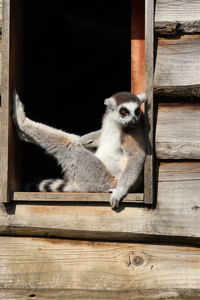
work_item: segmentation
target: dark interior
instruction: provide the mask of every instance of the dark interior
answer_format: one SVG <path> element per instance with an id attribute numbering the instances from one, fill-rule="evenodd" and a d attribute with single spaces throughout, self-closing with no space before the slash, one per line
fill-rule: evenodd
<path id="1" fill-rule="evenodd" d="M 95 1 L 87 0 L 83 1 L 49 0 L 30 0 L 25 2 L 25 50 L 25 71 L 24 100 L 27 115 L 32 119 L 72 133 L 83 134 L 99 129 L 104 108 L 103 102 L 105 98 L 119 91 L 130 90 L 130 32 L 131 26 L 130 22 L 131 12 L 130 1 L 122 1 L 107 0 Z M 24 169 L 23 177 L 24 184 L 35 179 L 60 177 L 61 173 L 54 159 L 50 158 L 38 147 L 28 144 L 24 144 Z"/>

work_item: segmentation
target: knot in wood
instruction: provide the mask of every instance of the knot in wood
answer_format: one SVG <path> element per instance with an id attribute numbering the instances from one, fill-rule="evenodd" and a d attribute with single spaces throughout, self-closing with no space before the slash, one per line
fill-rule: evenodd
<path id="1" fill-rule="evenodd" d="M 143 257 L 139 256 L 135 256 L 133 259 L 133 262 L 132 262 L 135 266 L 139 266 L 143 264 L 144 262 L 144 261 Z"/>

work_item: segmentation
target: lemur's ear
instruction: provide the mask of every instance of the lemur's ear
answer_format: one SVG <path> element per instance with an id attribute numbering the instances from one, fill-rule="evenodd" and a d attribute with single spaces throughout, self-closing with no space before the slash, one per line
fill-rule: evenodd
<path id="1" fill-rule="evenodd" d="M 143 93 L 135 95 L 137 96 L 141 103 L 145 102 L 146 98 L 146 97 L 145 93 Z"/>
<path id="2" fill-rule="evenodd" d="M 112 109 L 114 109 L 116 106 L 116 102 L 114 98 L 112 97 L 108 98 L 106 98 L 104 102 L 105 105 Z"/>

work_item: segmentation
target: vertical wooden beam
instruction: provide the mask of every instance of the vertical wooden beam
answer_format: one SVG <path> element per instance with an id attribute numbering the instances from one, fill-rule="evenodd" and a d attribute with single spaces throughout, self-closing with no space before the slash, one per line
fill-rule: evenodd
<path id="1" fill-rule="evenodd" d="M 145 188 L 144 195 L 144 201 L 147 205 L 153 203 L 155 195 L 155 181 L 156 181 L 154 169 L 154 109 L 153 86 L 154 62 L 154 0 L 145 0 L 145 40 L 146 74 L 146 95 L 147 99 L 145 105 L 145 114 L 146 140 L 147 152 L 145 165 L 144 172 L 144 184 Z"/>
<path id="2" fill-rule="evenodd" d="M 22 95 L 23 73 L 23 66 L 22 62 L 23 52 L 23 18 L 22 14 L 23 8 L 23 0 L 3 0 L 3 21 L 2 28 L 3 26 L 2 39 L 2 84 L 1 107 L 2 114 L 1 118 L 0 141 L 0 202 L 9 202 L 11 192 L 19 190 L 21 163 L 20 159 L 21 155 L 21 149 L 19 149 L 19 142 L 15 135 L 11 115 L 11 97 L 13 88 L 16 88 L 19 94 Z"/>
<path id="3" fill-rule="evenodd" d="M 7 202 L 8 196 L 8 162 L 9 140 L 9 99 L 10 95 L 9 86 L 9 81 L 10 51 L 10 0 L 4 0 L 3 3 L 2 38 L 2 72 L 1 95 L 1 116 L 0 147 L 0 202 Z"/>

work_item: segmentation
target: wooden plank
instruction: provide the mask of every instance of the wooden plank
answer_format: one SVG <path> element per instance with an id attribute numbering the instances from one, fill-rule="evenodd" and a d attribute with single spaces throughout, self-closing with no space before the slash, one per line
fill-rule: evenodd
<path id="1" fill-rule="evenodd" d="M 187 22 L 173 22 L 175 23 L 167 22 L 156 22 L 155 25 L 155 31 L 157 35 L 162 36 L 176 36 L 184 34 L 195 34 L 200 33 L 200 21 L 191 21 Z"/>
<path id="2" fill-rule="evenodd" d="M 22 73 L 23 69 L 22 56 L 23 58 L 22 28 L 22 0 L 5 0 L 3 3 L 3 29 L 2 52 L 2 71 L 1 104 L 2 109 L 1 128 L 0 137 L 1 135 L 0 151 L 1 155 L 0 160 L 0 167 L 1 171 L 0 178 L 0 202 L 7 202 L 10 197 L 11 190 L 18 190 L 20 185 L 20 170 L 21 162 L 20 164 L 21 151 L 19 146 L 19 142 L 16 138 L 13 128 L 11 117 L 11 96 L 13 88 L 16 88 L 21 95 L 23 78 Z"/>
<path id="3" fill-rule="evenodd" d="M 155 145 L 156 149 L 156 156 L 160 159 L 200 159 L 200 104 L 160 104 L 158 108 L 157 124 L 156 129 L 156 141 Z"/>
<path id="4" fill-rule="evenodd" d="M 158 22 L 176 22 L 199 21 L 200 19 L 200 4 L 199 0 L 189 0 L 191 1 L 185 0 L 156 0 L 155 13 L 155 21 Z"/>
<path id="5" fill-rule="evenodd" d="M 148 293 L 151 291 L 164 299 L 181 299 L 180 296 L 189 294 L 189 290 L 194 297 L 200 294 L 200 249 L 196 247 L 188 247 L 140 244 L 111 243 L 52 239 L 0 237 L 1 246 L 0 253 L 0 282 L 1 290 L 8 289 L 29 290 L 28 298 L 37 298 L 44 289 L 55 292 L 55 290 L 68 291 L 72 291 L 79 290 L 79 298 L 81 295 L 81 290 L 93 292 L 94 297 L 96 290 L 96 296 L 107 299 L 107 292 L 112 300 L 118 291 L 121 300 L 124 295 L 131 296 L 127 299 L 142 299 L 134 297 L 140 292 L 149 299 Z"/>
<path id="6" fill-rule="evenodd" d="M 110 199 L 110 194 L 108 193 L 57 193 L 51 192 L 47 193 L 39 192 L 14 192 L 13 199 L 11 200 L 18 201 L 33 201 L 31 202 L 38 201 L 48 201 L 46 202 L 52 201 L 59 202 L 57 201 L 64 202 L 95 202 L 104 203 L 104 202 L 108 203 Z M 143 203 L 143 193 L 134 194 L 129 193 L 123 200 L 123 203 Z"/>
<path id="7" fill-rule="evenodd" d="M 156 208 L 154 209 L 138 205 L 121 204 L 119 210 L 115 211 L 110 208 L 109 204 L 97 204 L 93 205 L 85 203 L 81 205 L 74 204 L 38 203 L 37 204 L 31 203 L 27 204 L 23 203 L 11 203 L 0 206 L 0 235 L 20 235 L 53 236 L 72 238 L 114 240 L 141 241 L 169 241 L 195 243 L 200 242 L 200 229 L 199 225 L 200 207 L 199 201 L 200 189 L 200 162 L 175 162 L 173 163 L 162 163 L 159 167 L 158 187 Z"/>
<path id="8" fill-rule="evenodd" d="M 200 35 L 185 35 L 180 38 L 174 39 L 169 39 L 159 38 L 158 43 L 157 56 L 156 61 L 154 81 L 155 89 L 156 93 L 156 88 L 163 89 L 167 87 L 171 87 L 173 94 L 173 86 L 175 91 L 179 87 L 179 89 L 190 86 L 200 85 L 200 54 L 199 50 L 200 44 Z"/>
<path id="9" fill-rule="evenodd" d="M 7 202 L 8 174 L 8 150 L 9 140 L 8 136 L 9 116 L 9 73 L 10 55 L 9 57 L 10 49 L 10 26 L 9 22 L 10 18 L 10 4 L 9 0 L 5 0 L 3 4 L 4 4 L 3 15 L 3 35 L 2 52 L 2 56 L 3 60 L 2 65 L 1 94 L 1 108 L 2 106 L 1 113 L 2 111 L 1 118 L 1 130 L 0 137 L 1 135 L 0 152 L 1 153 L 0 160 L 0 167 L 1 171 L 0 176 L 0 202 Z"/>
<path id="10" fill-rule="evenodd" d="M 191 100 L 195 98 L 199 98 L 200 96 L 200 85 L 193 85 L 189 86 L 172 86 L 170 87 L 166 86 L 157 87 L 159 86 L 154 87 L 154 94 L 158 97 L 164 97 L 165 99 L 169 99 L 172 101 L 177 102 L 177 97 L 180 102 L 183 101 L 187 100 L 185 99 Z"/>
<path id="11" fill-rule="evenodd" d="M 200 2 L 197 0 L 188 1 L 186 0 L 178 1 L 180 0 L 157 0 L 155 7 L 155 30 L 157 34 L 162 35 L 176 35 L 192 33 L 200 33 Z"/>
<path id="12" fill-rule="evenodd" d="M 99 299 L 122 300 L 126 299 L 133 300 L 156 300 L 160 299 L 171 300 L 196 300 L 200 298 L 200 294 L 199 289 L 180 289 L 178 288 L 166 290 L 167 289 L 163 289 L 155 290 L 157 289 L 140 290 L 140 289 L 125 291 L 115 290 L 117 291 L 103 290 L 99 291 L 91 290 L 82 290 L 78 289 L 74 290 L 62 289 L 0 289 L 0 299 L 7 300 L 25 300 L 33 298 L 40 300 L 51 300 L 60 299 L 64 300 L 69 299 L 78 299 L 93 300 Z"/>
<path id="13" fill-rule="evenodd" d="M 154 160 L 154 106 L 153 87 L 154 65 L 154 1 L 146 0 L 145 3 L 145 46 L 146 68 L 146 91 L 145 91 L 147 99 L 145 103 L 145 117 L 146 139 L 146 159 L 144 169 L 144 188 L 145 186 L 144 195 L 144 201 L 147 205 L 153 203 L 155 196 L 155 183 Z"/>

